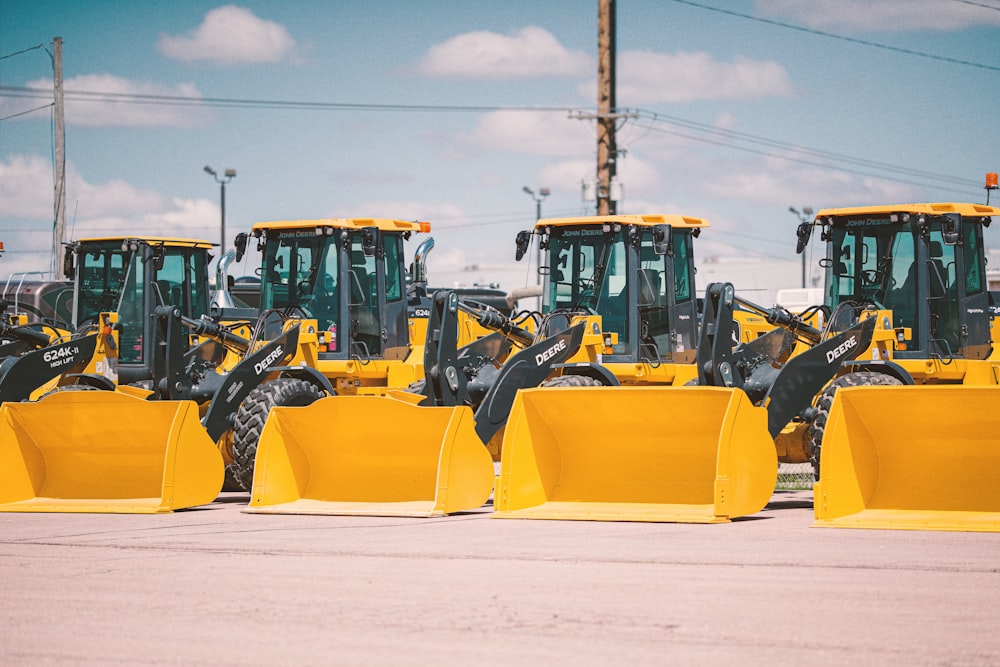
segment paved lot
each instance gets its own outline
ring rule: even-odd
[[[227,493],[211,506],[164,516],[0,514],[0,664],[298,665],[609,665],[613,664],[836,665],[994,665],[1000,663],[1000,534],[812,529],[811,492],[778,492],[763,513],[730,524],[702,525],[500,520],[480,512],[438,519],[410,519],[248,515],[240,512],[247,496]]]

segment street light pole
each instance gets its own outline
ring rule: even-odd
[[[537,195],[529,186],[525,186],[521,189],[530,196],[536,202],[536,223],[542,218],[542,202],[550,193],[549,188],[545,187],[539,188]],[[541,275],[540,270],[542,259],[542,252],[540,243],[537,252],[536,278],[537,284],[541,284]]]
[[[801,212],[794,207],[789,207],[789,211],[797,217],[800,223],[806,223],[811,222],[813,211],[812,207],[803,207]],[[802,286],[803,288],[807,287],[807,262],[806,249],[804,248],[802,253]]]
[[[220,184],[221,192],[220,197],[221,219],[221,232],[220,255],[225,252],[226,247],[225,224],[225,194],[226,184],[230,182],[236,175],[236,170],[231,168],[226,169],[221,178],[212,167],[206,165],[203,170],[212,176],[216,182]]]

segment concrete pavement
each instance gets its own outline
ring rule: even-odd
[[[484,511],[437,519],[249,515],[241,512],[246,494],[225,494],[213,505],[168,515],[0,514],[0,664],[151,665],[487,665],[732,664],[1000,665],[1000,534],[812,529],[811,491],[777,492],[764,512],[729,524],[707,525],[501,520]]]

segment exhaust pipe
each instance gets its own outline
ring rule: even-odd
[[[211,300],[211,307],[220,309],[237,307],[228,289],[228,267],[236,258],[238,252],[234,249],[230,249],[220,258],[216,270],[216,290],[213,292]]]

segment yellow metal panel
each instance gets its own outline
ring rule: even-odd
[[[259,441],[249,513],[266,513],[404,516],[437,516],[482,507],[492,491],[494,473],[491,457],[476,435],[470,408],[422,407],[389,397],[336,396],[323,398],[306,407],[277,407],[272,409]]]
[[[572,387],[527,389],[518,393],[506,428],[501,457],[501,471],[495,501],[497,518],[593,519],[712,523],[755,513],[767,505],[777,478],[777,458],[767,429],[765,409],[754,407],[742,391],[710,387]]]
[[[700,228],[711,226],[709,222],[705,219],[676,214],[658,214],[634,215],[577,216],[573,217],[541,219],[536,223],[536,227],[554,226],[599,225],[603,223],[613,223],[643,226],[651,226],[659,224],[667,224],[673,227]]]
[[[893,213],[902,213],[936,215],[947,213],[958,213],[964,216],[1000,216],[1000,208],[979,204],[942,202],[940,203],[923,203],[869,206],[822,209],[816,214],[816,218],[862,215],[887,215]]]
[[[815,526],[1000,532],[1000,413],[994,408],[1000,401],[1000,387],[940,386],[850,387],[837,391],[824,434],[821,456],[821,477],[814,490]]]
[[[76,242],[85,244],[98,242],[134,240],[147,243],[151,245],[161,245],[176,247],[185,247],[208,248],[217,245],[207,240],[157,236],[106,236],[80,239]]]
[[[282,229],[287,230],[291,229],[312,230],[318,227],[329,227],[345,229],[360,229],[366,227],[376,227],[384,231],[410,231],[414,232],[429,231],[429,223],[425,222],[400,220],[385,218],[327,218],[325,219],[315,219],[260,222],[254,224],[251,230]]]
[[[223,457],[198,421],[198,405],[191,401],[145,401],[112,391],[57,392],[35,403],[5,403],[0,410],[0,511],[154,513],[211,503],[217,496],[223,484]]]

